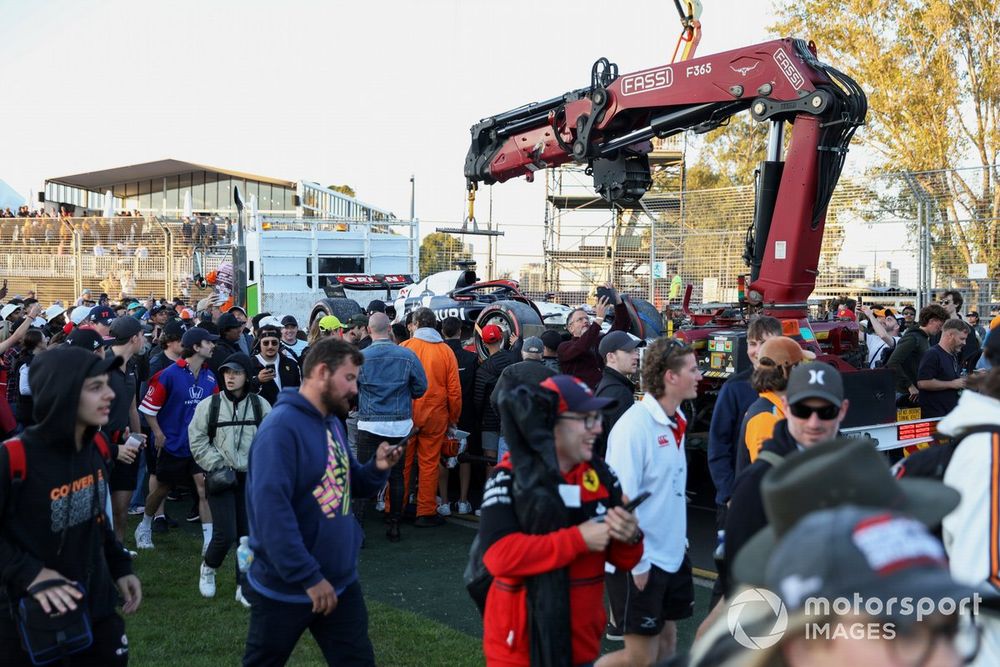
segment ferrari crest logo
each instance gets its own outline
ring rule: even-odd
[[[600,484],[599,479],[596,473],[593,469],[590,469],[585,472],[582,479],[582,486],[590,493],[596,492]]]

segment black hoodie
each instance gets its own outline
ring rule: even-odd
[[[132,572],[131,559],[115,537],[106,515],[108,466],[93,441],[97,428],[86,429],[82,450],[76,451],[74,434],[80,394],[85,378],[108,372],[115,359],[101,360],[93,354],[77,348],[59,348],[42,353],[33,363],[30,379],[36,424],[21,434],[26,460],[25,480],[15,483],[11,481],[7,448],[0,449],[0,614],[9,603],[22,597],[43,566],[81,583],[85,588],[92,620],[99,620],[114,613],[119,598],[114,581]]]

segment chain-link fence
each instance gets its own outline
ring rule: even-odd
[[[739,276],[750,273],[743,259],[754,210],[755,188],[751,186],[706,190],[683,190],[680,178],[661,177],[636,208],[609,207],[593,191],[590,178],[578,167],[569,167],[550,172],[544,205],[540,201],[538,222],[495,223],[505,236],[489,239],[456,236],[462,242],[449,247],[450,258],[475,258],[483,277],[519,279],[522,289],[536,298],[547,293],[563,303],[592,302],[595,286],[609,280],[625,291],[652,301],[659,308],[681,301],[684,285],[693,285],[693,304],[736,301]],[[966,308],[988,311],[1000,304],[1000,168],[988,168],[876,175],[844,173],[829,206],[814,298],[817,302],[844,294],[887,305],[926,304],[941,289],[957,289],[965,296]]]

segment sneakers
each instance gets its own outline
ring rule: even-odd
[[[415,527],[423,528],[426,527],[436,527],[444,525],[447,523],[444,517],[440,515],[434,515],[430,516],[421,516],[417,517],[414,523]]]
[[[186,516],[185,521],[191,523],[200,522],[201,520],[199,509],[195,507],[190,510]]]
[[[398,519],[393,519],[389,521],[386,533],[387,540],[394,543],[400,541],[401,537],[399,523]]]
[[[472,514],[472,506],[470,502],[464,501],[459,501],[457,504],[457,514],[463,515]]]
[[[385,503],[384,499],[378,499],[375,504],[375,512],[384,512],[386,503]]]
[[[244,596],[242,592],[242,587],[238,585],[236,589],[235,600],[239,603],[246,608],[250,608],[251,604]]]
[[[144,526],[141,522],[137,527],[134,534],[136,545],[138,549],[153,549],[152,530],[149,526]],[[155,528],[155,518],[153,522]]]
[[[214,598],[216,591],[216,581],[215,583],[216,570],[208,566],[203,561],[200,567],[199,590],[204,598]]]
[[[152,532],[155,533],[164,534],[168,532],[169,526],[167,517],[163,516],[158,516],[153,519],[152,524]]]
[[[443,517],[450,516],[452,514],[451,509],[449,503],[443,502],[437,506],[437,514]]]
[[[129,507],[128,511],[128,515],[133,516],[140,516],[144,514],[144,506],[140,505],[134,505]]]

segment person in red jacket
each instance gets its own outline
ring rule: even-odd
[[[643,553],[642,535],[634,515],[620,507],[609,507],[610,488],[619,486],[616,476],[605,467],[600,476],[592,463],[594,442],[602,428],[601,410],[613,403],[613,399],[597,398],[583,382],[571,376],[561,375],[546,379],[540,386],[558,393],[560,400],[553,433],[558,464],[564,483],[560,485],[560,494],[569,512],[567,527],[545,534],[528,534],[520,528],[515,510],[514,472],[509,453],[505,454],[484,492],[479,537],[486,548],[482,561],[494,579],[487,596],[483,622],[483,648],[488,666],[526,666],[530,664],[530,633],[528,625],[526,578],[568,567],[572,665],[591,664],[598,656],[607,618],[603,607],[605,561],[619,568],[633,568]]]
[[[601,328],[607,311],[614,301],[614,319],[610,330],[630,331],[631,321],[626,307],[617,291],[608,283],[603,287],[611,293],[611,297],[599,296],[595,308],[595,318],[593,322],[584,308],[574,308],[567,317],[566,329],[573,338],[560,344],[557,353],[561,372],[581,379],[594,391],[602,378],[603,360],[598,353],[598,346],[602,337]]]

